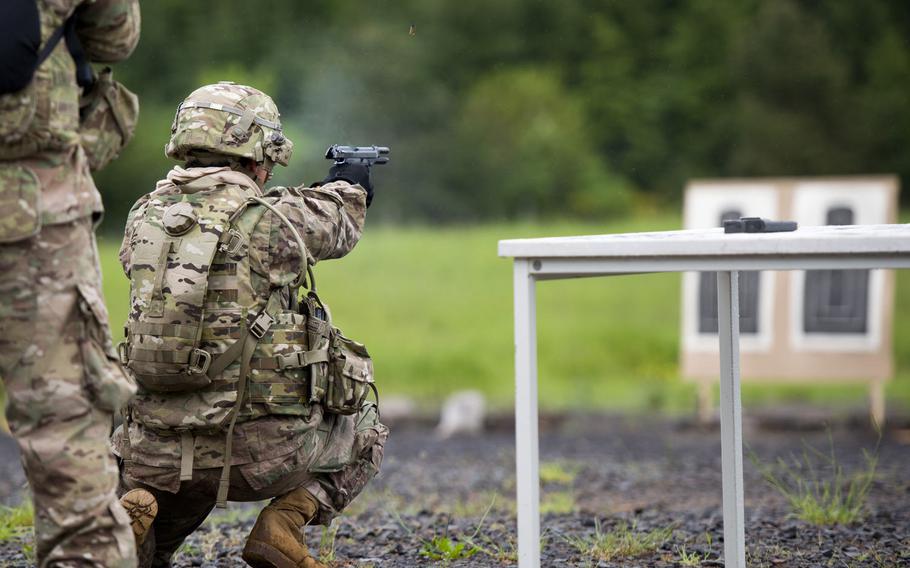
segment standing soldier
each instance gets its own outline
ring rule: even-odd
[[[323,568],[304,544],[301,531],[304,525],[326,523],[352,501],[379,470],[388,430],[378,421],[378,407],[367,399],[373,383],[372,363],[363,345],[347,339],[332,325],[327,307],[318,298],[311,268],[316,261],[344,257],[358,242],[372,194],[369,159],[338,160],[321,186],[263,189],[275,164],[288,165],[293,144],[282,133],[278,110],[270,97],[253,88],[227,82],[198,88],[177,108],[165,154],[182,162],[132,207],[119,257],[131,284],[127,339],[119,348],[121,360],[134,374],[139,387],[122,428],[114,434],[114,447],[123,460],[124,503],[130,514],[140,547],[140,566],[169,567],[171,556],[216,506],[231,501],[273,500],[260,514],[243,550],[243,559],[256,568]],[[305,297],[298,294],[302,283],[310,288]]]
[[[135,545],[128,517],[116,498],[117,466],[107,441],[114,411],[127,401],[134,388],[113,357],[93,227],[103,211],[100,198],[89,171],[111,159],[131,135],[137,109],[135,97],[112,80],[108,69],[96,77],[89,62],[116,62],[129,56],[139,39],[139,0],[2,0],[0,8],[0,372],[8,399],[7,416],[12,433],[17,440],[34,499],[37,560],[40,566],[93,567],[135,566]]]

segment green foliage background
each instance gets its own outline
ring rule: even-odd
[[[819,2],[815,0],[576,0],[568,3],[533,0],[313,0],[188,2],[181,0],[143,2],[143,36],[135,55],[115,71],[141,97],[142,112],[136,141],[98,178],[109,209],[106,230],[118,231],[130,202],[153,187],[169,166],[162,153],[175,107],[194,87],[221,79],[249,83],[274,94],[296,146],[293,164],[275,179],[291,185],[321,178],[327,167],[320,153],[329,143],[384,144],[393,147],[393,163],[376,174],[380,195],[371,211],[372,221],[426,222],[573,216],[597,219],[625,214],[656,203],[675,206],[688,177],[896,172],[910,182],[910,105],[906,104],[910,82],[910,4],[896,0]]]

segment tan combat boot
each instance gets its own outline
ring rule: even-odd
[[[244,547],[242,557],[252,568],[327,568],[324,564],[313,558],[303,540],[302,528],[314,518],[318,510],[318,503],[308,490],[300,488],[276,499],[261,511]]]
[[[128,491],[120,498],[120,502],[128,514],[131,520],[131,527],[135,536],[136,543],[140,545],[144,542],[151,528],[152,523],[158,512],[158,505],[154,496],[149,491],[139,488]]]

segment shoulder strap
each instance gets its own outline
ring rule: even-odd
[[[66,44],[69,52],[75,63],[77,84],[85,90],[89,89],[94,85],[95,79],[94,71],[88,61],[81,43],[76,32],[75,26],[76,22],[76,14],[74,13],[64,24],[64,30]]]
[[[301,264],[298,279],[294,284],[295,287],[306,286],[306,282],[307,274],[309,277],[309,289],[315,292],[316,288],[312,267],[315,261],[309,252],[304,242],[297,229],[284,214],[269,202],[257,196],[252,196],[251,200],[265,207],[273,213],[283,224],[287,226],[301,251]]]
[[[231,416],[226,435],[224,461],[216,498],[216,507],[225,509],[227,500],[229,487],[233,445],[233,434],[237,419],[242,410],[250,371],[250,365],[257,343],[267,332],[274,321],[269,312],[276,313],[280,307],[279,294],[277,290],[272,292],[266,305],[250,326],[245,326],[241,336],[231,347],[239,346],[238,353],[234,358],[240,357],[239,379],[235,404],[231,411]]]
[[[40,66],[51,54],[63,36],[70,20],[69,19],[57,28],[49,38],[39,54],[36,67]]]
[[[75,29],[76,17],[75,11],[62,25],[57,28],[49,38],[39,54],[36,68],[43,64],[65,36],[67,48],[75,63],[77,84],[84,89],[88,89],[94,84],[95,78],[93,70],[86,57],[82,46]]]
[[[256,203],[262,204],[269,210],[275,213],[278,218],[289,227],[298,245],[304,253],[302,262],[306,262],[309,271],[309,259],[311,258],[299,233],[287,218],[276,208],[265,200],[252,195],[229,219],[231,228],[225,231],[226,236],[234,231],[233,227],[238,218],[247,211],[249,205]],[[247,334],[247,328],[241,331],[241,336],[224,351],[214,358],[207,370],[207,375],[214,380],[230,365],[242,355]],[[255,330],[266,324],[271,325],[272,319],[271,314],[277,313],[280,307],[274,303],[275,299],[275,291],[271,292],[265,307],[256,318],[250,328]],[[296,290],[305,272],[301,269],[301,274],[292,286]],[[262,216],[256,219],[251,232],[261,220]],[[249,234],[245,237],[250,238]]]

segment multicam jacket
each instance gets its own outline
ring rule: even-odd
[[[40,186],[41,224],[63,223],[102,211],[101,199],[89,173],[85,156],[79,145],[79,112],[80,88],[76,82],[74,61],[64,42],[60,41],[49,57],[37,70],[31,84],[20,92],[0,96],[0,183],[14,183],[9,177],[21,177],[23,173],[7,162],[14,160],[31,169]],[[138,0],[38,0],[43,44],[77,10],[76,30],[88,60],[99,63],[112,63],[128,58],[139,39],[140,17]]]
[[[230,385],[236,384],[237,364],[224,371],[224,381],[200,392],[182,393],[150,392],[141,388],[131,406],[131,460],[136,463],[174,470],[179,467],[187,439],[180,432],[192,432],[193,468],[220,467],[224,462],[225,434],[212,426],[222,425],[233,407],[236,396]],[[325,427],[321,414],[310,417],[307,407],[286,402],[300,401],[304,393],[294,390],[303,387],[290,369],[286,375],[262,365],[260,370],[254,368],[249,379],[250,403],[243,408],[234,432],[231,464],[238,465],[266,461],[289,453],[308,443],[315,444],[316,428]],[[346,255],[360,238],[366,210],[365,193],[360,187],[343,182],[334,182],[320,187],[275,188],[267,192],[277,208],[297,229],[314,261]],[[286,288],[297,279],[301,264],[301,254],[289,229],[271,211],[265,211],[256,222],[248,243],[249,285],[256,296],[263,297]],[[127,274],[144,268],[133,259],[146,209],[176,194],[214,186],[234,186],[259,191],[246,175],[226,167],[176,168],[149,194],[140,199],[130,212],[119,258]],[[213,266],[205,302],[215,310],[246,291],[227,290],[223,282],[232,282],[232,272],[240,269],[222,262]],[[276,348],[279,343],[293,344],[298,340],[282,329],[279,320],[256,350]],[[175,490],[176,477],[159,481],[163,489]],[[281,296],[282,308],[288,308],[291,299],[286,294]]]

